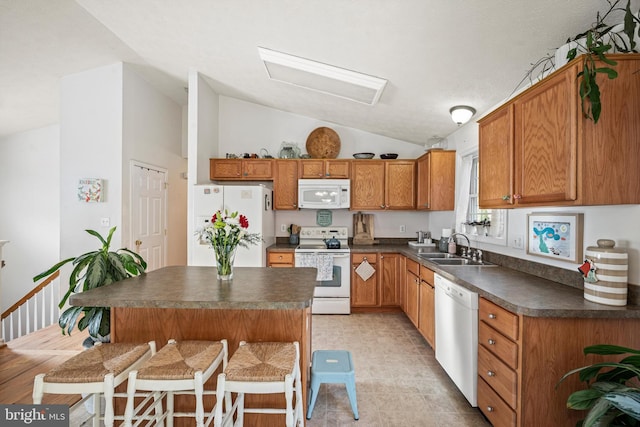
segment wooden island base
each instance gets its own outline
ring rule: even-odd
[[[301,366],[304,404],[305,404],[311,352],[311,307],[300,309],[206,309],[123,307],[112,307],[112,342],[144,342],[155,340],[159,349],[171,338],[178,340],[213,340],[228,339],[230,357],[238,347],[240,341],[255,342],[261,341],[300,342]],[[284,426],[284,415],[269,415],[247,414],[245,418],[245,426]],[[281,394],[260,396],[252,395],[246,397],[246,407],[257,406],[266,406],[283,407],[284,400]],[[176,398],[176,411],[185,410],[193,406],[193,398],[184,397],[180,399]],[[176,426],[189,426],[193,424],[193,419],[176,419]],[[215,389],[216,373],[204,388]],[[212,400],[205,402],[205,407],[210,407]],[[119,404],[116,412],[123,412]]]

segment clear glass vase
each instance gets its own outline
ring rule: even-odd
[[[217,271],[217,279],[221,281],[231,281],[233,277],[234,262],[237,246],[232,248],[228,247],[214,248],[215,252]]]

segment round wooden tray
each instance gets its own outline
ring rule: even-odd
[[[341,144],[338,134],[332,129],[325,127],[319,127],[310,133],[306,142],[306,149],[308,153],[312,158],[327,159],[336,159],[339,153]]]

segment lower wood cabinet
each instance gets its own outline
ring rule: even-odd
[[[434,278],[434,272],[431,270],[421,265],[420,268],[420,281],[418,297],[419,298],[418,313],[418,329],[432,348],[435,349],[435,301]]]
[[[352,254],[351,307],[378,307],[382,308],[395,307],[399,307],[401,302],[400,293],[400,263],[401,255],[393,253],[361,253],[357,254]],[[376,271],[368,280],[364,280],[354,271],[365,258]]]
[[[269,251],[267,258],[268,267],[283,268],[291,268],[295,267],[295,256],[294,252],[289,251],[283,252],[273,251]]]
[[[405,279],[406,291],[405,313],[417,329],[419,325],[419,294],[420,280],[419,273],[420,265],[416,262],[407,258],[406,263]]]
[[[563,374],[578,367],[611,359],[610,357],[592,355],[585,357],[583,353],[584,347],[596,344],[609,344],[635,348],[640,348],[640,335],[629,332],[640,329],[640,319],[533,317],[515,314],[484,298],[480,298],[479,305],[478,396],[478,406],[494,427],[515,426],[521,427],[536,426],[574,426],[584,413],[567,409],[566,402],[570,393],[586,388],[576,374],[557,386]]]

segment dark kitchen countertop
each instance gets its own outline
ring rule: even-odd
[[[315,284],[316,270],[312,268],[283,269],[244,267],[234,267],[234,277],[231,283],[219,282],[216,278],[216,269],[212,267],[180,266],[171,266],[152,271],[144,275],[134,277],[102,287],[72,295],[69,300],[71,305],[90,306],[164,308],[246,309],[276,310],[291,309],[302,309],[311,306]]]
[[[630,305],[623,307],[608,306],[587,301],[583,297],[583,290],[502,266],[442,266],[416,256],[421,252],[437,252],[436,246],[422,247],[412,247],[405,244],[377,244],[375,245],[350,245],[351,253],[400,253],[448,279],[513,312],[533,317],[603,318],[640,318],[640,306]],[[268,250],[295,250],[295,245],[276,244],[269,247]]]

